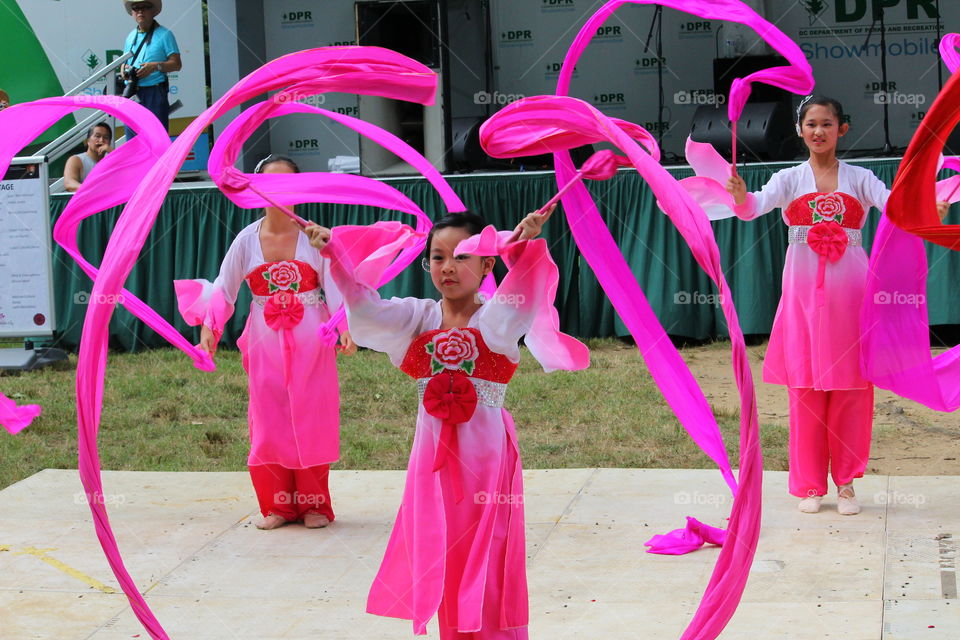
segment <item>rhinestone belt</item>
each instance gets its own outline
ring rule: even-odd
[[[319,305],[325,302],[323,291],[320,289],[313,289],[309,291],[293,294],[305,305]],[[257,295],[253,295],[253,302],[262,307],[271,296]]]
[[[468,377],[475,387],[478,399],[478,403],[487,406],[497,408],[503,408],[508,384],[494,382],[480,378]],[[432,377],[417,379],[417,385],[419,398],[422,403],[426,388]]]
[[[788,240],[789,244],[807,244],[807,235],[812,226],[800,225],[792,225],[788,227]],[[843,228],[847,235],[848,239],[848,246],[862,246],[862,234],[860,229]]]

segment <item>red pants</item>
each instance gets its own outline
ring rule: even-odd
[[[839,486],[863,476],[868,462],[872,428],[874,390],[872,386],[865,389],[822,391],[806,388],[789,388],[790,413],[789,470],[789,490],[792,495],[803,497],[826,494],[828,467],[834,483]]]
[[[330,465],[323,465],[302,469],[290,469],[274,464],[248,466],[262,514],[266,516],[271,513],[278,515],[289,521],[301,520],[306,513],[311,512],[325,514],[332,523],[334,518],[328,483]]]

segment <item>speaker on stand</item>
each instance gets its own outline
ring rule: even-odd
[[[791,115],[793,109],[781,102],[765,102],[761,103],[749,103],[745,106],[737,127],[738,161],[759,161],[792,160],[798,152],[798,140]],[[731,153],[732,135],[726,107],[715,107],[704,105],[696,110],[690,136],[696,142],[710,143],[722,156],[729,157]]]
[[[738,134],[737,139],[738,161],[793,160],[799,151],[798,138],[794,127],[795,119],[792,103],[792,94],[782,89],[762,83],[755,83],[737,126]],[[693,141],[710,143],[723,155],[728,157],[731,153],[731,131],[726,105],[718,107],[703,105],[696,110],[690,134]],[[766,55],[732,58],[716,58],[713,64],[715,95],[728,96],[733,80],[770,67],[787,65],[788,61],[781,56]]]
[[[356,3],[357,44],[389,48],[423,63],[438,74],[438,89],[434,105],[428,106],[367,96],[359,96],[359,114],[362,119],[382,127],[399,136],[420,152],[439,170],[466,169],[484,165],[485,154],[481,157],[467,135],[485,119],[492,72],[487,67],[491,60],[489,26],[489,3],[485,0],[364,0]],[[361,138],[360,149],[361,173],[365,175],[397,175],[415,173],[413,168],[374,143]],[[486,91],[487,100],[481,99]]]

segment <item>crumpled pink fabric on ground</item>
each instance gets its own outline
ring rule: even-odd
[[[15,435],[31,424],[34,419],[39,416],[42,410],[40,406],[35,404],[23,405],[19,405],[13,400],[9,398],[4,394],[0,392],[0,423],[11,435]]]

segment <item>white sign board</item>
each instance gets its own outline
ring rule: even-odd
[[[17,175],[16,179],[0,181],[0,256],[0,337],[48,336],[53,334],[55,323],[52,296],[50,230],[46,164],[12,165],[7,177]]]

